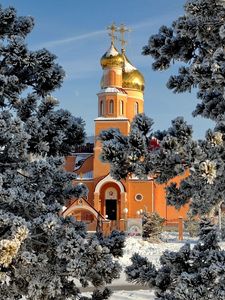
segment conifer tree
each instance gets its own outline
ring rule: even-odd
[[[56,57],[45,49],[30,52],[25,42],[26,35],[32,30],[35,21],[30,17],[18,17],[15,8],[0,9],[0,137],[0,298],[5,300],[22,299],[42,300],[83,299],[107,299],[111,292],[106,288],[99,291],[97,288],[111,282],[113,278],[118,278],[120,269],[119,263],[113,260],[113,256],[120,256],[124,238],[120,233],[115,233],[107,239],[95,235],[88,237],[84,225],[70,217],[63,218],[60,214],[64,205],[73,197],[86,196],[87,188],[83,185],[74,186],[71,181],[75,179],[74,173],[65,172],[63,166],[64,161],[63,157],[71,152],[75,146],[80,144],[85,140],[84,123],[81,119],[73,117],[68,111],[56,108],[58,102],[50,95],[55,89],[61,86],[65,71],[56,63]],[[81,296],[78,286],[86,286],[91,283],[95,288],[91,298]]]
[[[214,299],[223,300],[225,296],[224,279],[225,281],[225,251],[219,248],[216,228],[207,220],[203,220],[200,225],[200,238],[197,244],[192,247],[188,242],[177,252],[166,250],[160,259],[161,267],[157,270],[155,266],[146,258],[141,257],[139,254],[135,254],[132,258],[132,265],[126,268],[127,277],[129,282],[132,282],[145,285],[155,289],[156,299],[161,300],[190,300],[194,299],[203,300],[207,300]]]
[[[181,180],[179,187],[173,182],[167,189],[167,202],[177,208],[189,202],[190,204],[191,215],[204,215],[209,214],[225,200],[225,90],[225,2],[221,0],[188,0],[184,6],[185,14],[173,22],[171,27],[162,26],[157,34],[150,37],[148,44],[143,49],[143,54],[154,58],[153,70],[164,70],[169,68],[171,64],[177,61],[184,66],[179,68],[178,75],[172,75],[169,79],[167,86],[176,93],[189,92],[197,88],[197,96],[200,101],[193,113],[194,117],[198,115],[215,121],[215,129],[206,131],[205,139],[195,141],[192,136],[192,128],[180,117],[176,118],[168,130],[153,132],[152,127],[153,121],[144,115],[138,115],[134,118],[129,136],[125,138],[119,131],[103,132],[100,137],[103,143],[102,160],[111,163],[111,174],[118,179],[124,178],[133,173],[142,178],[150,174],[156,177],[156,181],[163,183],[188,170],[189,174],[185,179]],[[210,229],[210,225],[203,222],[200,234],[200,240],[193,249],[189,245],[185,245],[177,253],[167,251],[161,258],[161,267],[158,271],[148,260],[137,255],[132,258],[132,265],[126,269],[129,281],[146,284],[150,287],[156,288],[156,299],[166,300],[207,299],[225,299],[224,282],[225,253],[219,247],[215,229]]]
[[[131,125],[131,130],[128,136],[123,136],[118,130],[104,131],[99,135],[103,143],[102,160],[111,163],[111,172],[112,176],[119,180],[133,174],[144,179],[149,175],[155,177],[155,181],[159,183],[165,183],[188,170],[189,175],[180,181],[179,187],[173,182],[167,186],[167,201],[169,205],[173,205],[178,209],[192,199],[190,206],[190,213],[193,215],[205,215],[211,213],[221,202],[225,197],[225,144],[223,134],[216,129],[207,131],[205,140],[201,140],[195,141],[192,137],[192,127],[186,123],[181,116],[172,121],[171,127],[168,130],[152,132],[152,127],[153,121],[143,114],[139,114],[134,119]],[[156,139],[157,144],[153,143]]]
[[[172,63],[178,61],[185,64],[179,70],[179,74],[170,77],[167,86],[177,93],[188,91],[197,88],[197,95],[201,102],[192,114],[202,116],[215,121],[215,128],[206,132],[205,139],[196,141],[192,138],[192,128],[180,116],[172,121],[172,125],[168,130],[152,132],[153,121],[144,115],[140,115],[134,118],[129,137],[124,137],[116,130],[113,136],[104,132],[100,137],[103,142],[102,160],[112,163],[112,175],[119,179],[133,173],[142,177],[150,174],[157,176],[156,181],[163,183],[189,169],[190,175],[182,180],[179,187],[173,183],[167,189],[167,197],[168,203],[174,205],[178,208],[192,199],[191,208],[193,215],[209,213],[225,199],[225,180],[224,173],[225,167],[224,163],[225,151],[225,123],[224,119],[225,111],[225,95],[224,91],[225,81],[224,64],[225,34],[225,3],[221,0],[189,0],[184,6],[185,14],[174,21],[171,27],[162,26],[157,34],[150,37],[148,45],[143,48],[143,54],[152,56],[154,60],[153,69],[162,70],[169,68]],[[157,139],[158,147],[152,147],[154,139]]]
[[[179,68],[178,75],[172,75],[166,85],[176,93],[190,92],[193,88],[197,88],[197,96],[202,103],[198,104],[193,114],[216,120],[224,119],[225,102],[224,93],[225,78],[224,69],[225,26],[225,4],[224,0],[188,0],[184,6],[185,14],[173,22],[171,27],[163,26],[160,28],[158,34],[152,35],[143,50],[143,55],[149,55],[154,59],[153,70],[164,70],[169,68],[171,64],[177,61],[184,65]]]
[[[157,212],[150,213],[146,211],[143,211],[142,215],[141,213],[142,219],[142,228],[143,234],[142,232],[142,237],[150,242],[159,242],[163,230],[163,226],[165,219],[161,217],[160,216]]]

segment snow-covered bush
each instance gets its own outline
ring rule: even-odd
[[[144,238],[151,242],[159,242],[160,240],[160,236],[162,232],[165,219],[160,217],[160,215],[159,214],[155,212],[151,213],[147,212],[144,211],[142,214],[142,226],[143,232],[142,234],[143,238]]]
[[[190,216],[184,221],[184,227],[185,231],[187,231],[188,232],[190,237],[197,237],[199,235],[200,225],[200,221],[196,218],[194,218]]]

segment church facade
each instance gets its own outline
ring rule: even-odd
[[[103,217],[113,221],[117,221],[128,218],[138,218],[143,210],[150,212],[157,212],[168,221],[177,219],[181,217],[185,218],[188,209],[187,205],[179,210],[167,205],[165,194],[165,184],[156,184],[153,177],[143,181],[134,177],[119,181],[114,180],[110,175],[110,166],[100,160],[101,144],[97,137],[102,130],[106,130],[110,128],[118,128],[125,135],[129,134],[131,122],[135,115],[144,112],[144,77],[140,72],[128,59],[122,44],[122,50],[119,51],[115,48],[113,35],[114,31],[112,27],[112,41],[110,47],[102,57],[100,62],[103,72],[101,83],[101,90],[97,95],[98,115],[94,121],[95,131],[95,139],[93,153],[76,153],[68,157],[66,161],[66,170],[77,173],[77,179],[74,184],[84,183],[89,189],[89,193],[84,205],[80,205],[72,201],[64,213],[64,215],[72,214],[79,220],[86,220],[91,221],[96,217],[98,213]],[[180,178],[174,178],[173,182],[179,182]],[[121,30],[122,35],[125,30]]]

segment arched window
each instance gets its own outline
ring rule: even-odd
[[[109,107],[109,113],[112,113],[110,114],[114,113],[114,101],[112,100],[110,100]]]
[[[138,102],[135,102],[134,107],[134,113],[135,115],[139,113],[139,106]]]
[[[101,117],[104,113],[104,103],[102,99],[100,102],[100,115]]]
[[[124,113],[124,103],[121,99],[120,101],[120,114],[123,115]]]

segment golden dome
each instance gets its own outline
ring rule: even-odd
[[[124,54],[124,63],[123,76],[122,87],[125,88],[129,88],[138,90],[143,92],[144,90],[145,81],[143,75],[132,65]]]
[[[129,88],[138,90],[143,92],[144,90],[144,83],[145,83],[143,75],[137,70],[135,70],[133,71],[128,73],[124,72],[123,75],[123,82],[122,84],[123,88]]]
[[[109,49],[102,57],[100,61],[102,68],[111,67],[116,66],[123,67],[124,61],[123,55],[119,53],[117,49],[115,47],[113,43],[112,43]]]

